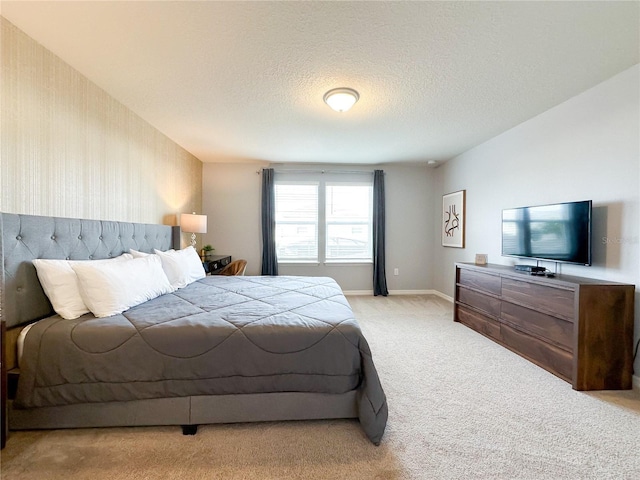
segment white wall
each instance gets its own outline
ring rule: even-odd
[[[430,254],[433,250],[431,230],[434,223],[433,198],[433,171],[424,166],[377,165],[357,168],[385,169],[387,253],[387,283],[390,291],[423,291],[430,288],[432,272]],[[203,169],[203,213],[208,214],[209,232],[203,235],[202,242],[212,244],[216,254],[229,254],[236,258],[248,259],[247,275],[260,275],[261,247],[260,206],[261,200],[261,176],[257,174],[266,164],[241,164],[207,163]],[[279,268],[279,274],[298,275],[329,276],[336,279],[343,289],[349,291],[372,291],[372,265],[328,265],[298,266],[286,265]],[[392,275],[394,268],[398,268],[399,276]],[[295,168],[288,164],[286,168]]]
[[[265,165],[248,163],[243,164],[205,163],[203,167],[203,213],[208,215],[208,232],[202,235],[201,243],[197,243],[199,248],[206,244],[211,244],[215,249],[214,254],[230,255],[235,259],[247,259],[247,275],[260,275],[261,247],[260,241],[261,231],[260,219],[261,187],[261,176],[256,173]]]
[[[515,264],[517,259],[501,256],[500,226],[502,209],[517,206],[590,199],[594,204],[593,267],[561,265],[560,272],[640,285],[639,207],[640,179],[640,66],[636,66],[455,158],[435,169],[418,166],[381,165],[374,168],[384,168],[387,204],[387,279],[390,292],[436,290],[453,297],[455,261],[474,261],[475,253],[488,253],[490,263]],[[209,232],[203,236],[204,243],[212,243],[217,252],[249,260],[247,274],[260,274],[260,176],[256,172],[267,164],[204,164],[203,175],[203,212],[209,215]],[[463,189],[467,191],[466,249],[442,248],[440,239],[441,199],[443,194]],[[332,276],[347,290],[371,290],[371,267],[318,267],[302,269],[282,268],[282,273]],[[640,307],[636,307],[635,342],[640,336]],[[636,375],[640,370],[640,358],[635,363]],[[400,276],[393,276],[393,268],[399,268]],[[636,288],[636,304],[640,305],[640,296]]]
[[[431,232],[436,212],[430,207],[438,196],[436,190],[434,179],[434,170],[426,167],[385,165],[376,167],[385,169],[386,211],[386,270],[388,287],[391,293],[398,291],[407,291],[431,289],[434,275],[432,254],[435,246]],[[399,276],[393,276],[394,267],[399,269]]]
[[[640,285],[639,207],[640,177],[640,66],[636,65],[599,85],[449,161],[436,170],[438,190],[436,196],[463,189],[467,191],[466,249],[441,248],[439,239],[440,203],[434,205],[434,270],[441,273],[434,277],[433,288],[453,297],[454,261],[473,261],[475,253],[488,253],[490,262],[499,264],[534,263],[501,256],[501,210],[505,208],[577,200],[594,200],[593,267],[561,265],[561,273],[611,280]],[[640,335],[640,296],[636,287],[635,343]],[[636,359],[635,372],[640,372],[640,359]]]

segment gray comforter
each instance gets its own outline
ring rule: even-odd
[[[76,320],[65,320],[56,316],[38,322],[27,334],[15,407],[34,407],[184,396],[275,392],[297,392],[342,393],[358,389],[359,417],[363,428],[372,442],[378,443],[384,431],[387,417],[386,399],[378,378],[369,347],[339,286],[330,278],[302,277],[227,277],[209,276],[171,294],[167,294],[130,309],[120,315],[99,319],[86,315]]]

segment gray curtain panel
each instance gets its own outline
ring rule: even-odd
[[[386,280],[385,265],[385,203],[384,180],[384,170],[374,170],[373,197],[373,287],[375,296],[380,295],[387,296],[388,292]]]
[[[275,200],[274,169],[262,169],[262,258],[261,275],[278,276],[278,266],[276,253],[275,232]]]

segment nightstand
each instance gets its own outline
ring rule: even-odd
[[[220,270],[231,262],[232,257],[227,255],[212,255],[207,258],[203,263],[205,270],[209,275],[216,275]]]
[[[5,322],[1,320],[0,325],[1,346],[0,351],[0,373],[1,377],[0,386],[1,404],[0,421],[0,426],[1,430],[0,435],[0,449],[5,447],[7,435],[7,378],[6,363],[4,358],[5,354]]]

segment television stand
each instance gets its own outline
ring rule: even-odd
[[[507,266],[456,263],[454,319],[536,364],[568,382],[577,390],[619,390],[632,388],[634,301],[635,285],[562,275],[552,278],[524,275]]]

